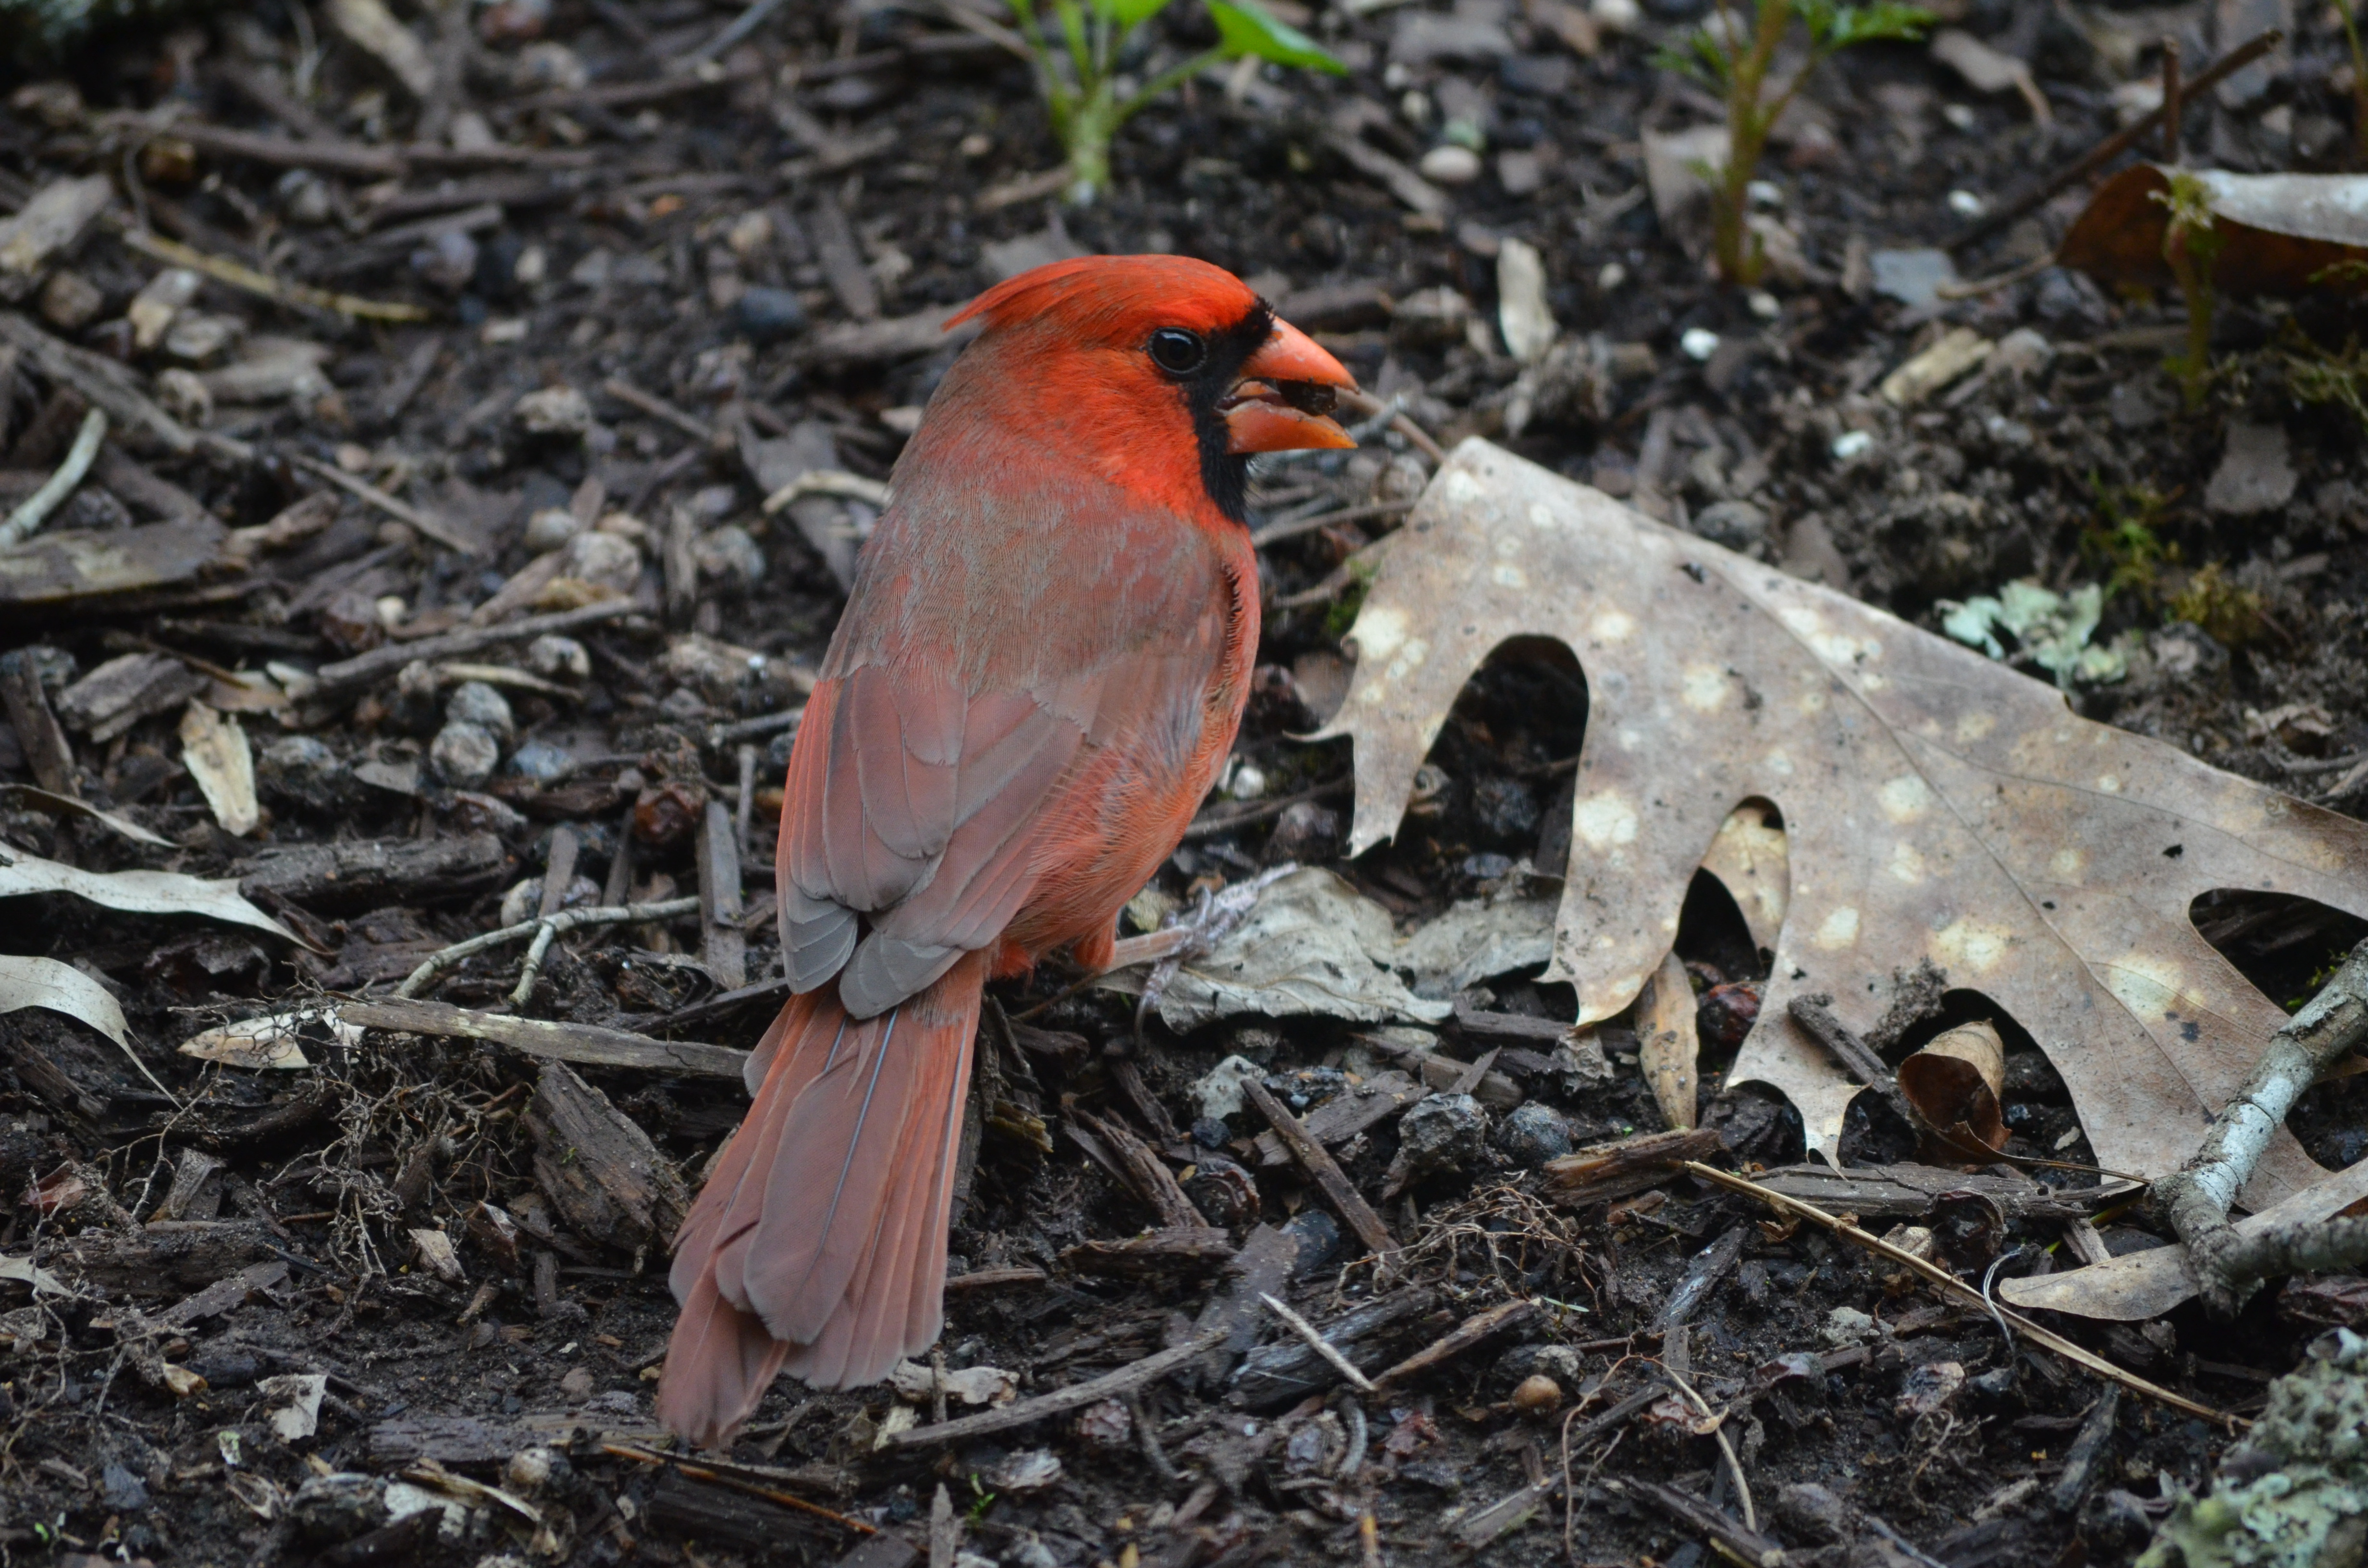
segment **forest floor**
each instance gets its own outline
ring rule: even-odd
[[[678,64],[735,14],[695,0],[512,0],[412,17],[395,66],[279,2],[109,35],[0,113],[0,205],[89,176],[114,181],[113,215],[11,290],[0,497],[14,506],[63,460],[108,365],[201,438],[123,429],[51,528],[144,532],[131,590],[0,597],[0,684],[58,715],[62,757],[0,722],[0,854],[232,880],[298,938],[51,893],[0,901],[0,952],[68,960],[120,1003],[131,1052],[53,1011],[0,1014],[0,1252],[49,1270],[58,1292],[0,1278],[0,1562],[478,1561],[870,1563],[935,1558],[1012,1564],[1704,1562],[1705,1537],[1633,1483],[1660,1483],[1817,1562],[2123,1563],[2180,1489],[2206,1485],[2228,1430],[2103,1386],[1881,1259],[1683,1176],[1576,1200],[1538,1168],[1548,1156],[1665,1128],[1622,1020],[1598,1030],[1610,1077],[1563,1071],[1572,993],[1518,970],[1467,991],[1434,1038],[1317,1017],[1237,1020],[1134,1046],[1133,1001],[1050,974],[1000,987],[953,1242],[941,1381],[829,1394],[779,1385],[723,1466],[677,1467],[650,1410],[669,1326],[666,1235],[746,1100],[732,1062],[779,1006],[770,864],[791,714],[820,658],[879,482],[951,359],[942,316],[994,280],[1076,252],[1180,251],[1237,271],[1445,447],[1477,435],[1704,536],[1938,631],[1951,605],[2016,582],[2109,588],[2094,634],[2117,676],[2073,689],[2078,710],[2354,816],[2368,799],[2368,375],[2343,306],[2222,301],[2215,375],[2192,408],[2162,366],[2185,316],[2044,267],[2084,187],[1953,254],[1963,277],[2023,276],[1957,300],[1931,295],[1931,249],[2111,133],[2175,36],[2192,74],[2251,8],[1960,0],[1947,21],[2032,67],[2050,123],[1904,44],[1861,48],[1819,69],[1776,143],[1760,207],[1791,240],[1763,294],[1719,286],[1646,192],[1646,140],[1715,120],[1718,104],[1651,61],[1697,6],[1349,7],[1307,21],[1349,74],[1219,73],[1140,116],[1102,202],[1063,204],[1053,141],[1024,64],[928,5],[790,6],[699,73]],[[1361,449],[1260,463],[1253,526],[1344,513],[1261,551],[1269,607],[1240,758],[1143,911],[1288,859],[1336,869],[1409,929],[1517,873],[1549,887],[1567,856],[1583,679],[1512,649],[1473,683],[1435,747],[1429,813],[1390,846],[1344,859],[1348,748],[1306,741],[1345,687],[1340,646],[1376,544],[1429,471],[1417,444],[1376,427]],[[2329,1280],[2266,1291],[2231,1325],[2190,1304],[2150,1324],[2056,1327],[2200,1405],[2245,1415],[2324,1327],[2368,1317],[2368,1288]],[[1496,1134],[1390,1193],[1397,1123],[1379,1111],[1332,1152],[1399,1244],[1377,1260],[1252,1108],[1212,1117],[1202,1080],[1234,1056],[1301,1116],[1389,1085],[1475,1092]],[[2190,151],[2236,170],[2340,167],[2351,142],[2340,35],[2315,4],[2264,67],[2190,107]],[[1676,938],[1706,1006],[1698,1110],[1738,1169],[1803,1158],[1790,1108],[1724,1081],[1767,960],[1705,878]],[[540,914],[629,901],[678,911],[561,937],[517,1006],[520,942],[471,955],[425,987],[434,1002],[574,1027],[575,1070],[388,1000],[428,954]],[[2229,895],[2197,912],[2207,937],[2290,1007],[2363,927],[2320,907]],[[262,1071],[176,1050],[205,1028],[335,996],[381,1003],[378,1023],[303,1027],[304,1072]],[[375,321],[216,281],[165,301],[131,230],[416,317]],[[1536,247],[1566,352],[1526,369],[1497,329],[1506,241]],[[194,714],[242,726],[260,813],[234,835],[190,765]],[[2009,1152],[2046,1157],[2078,1127],[2044,1058],[2011,1055]],[[1958,327],[2002,345],[1990,364],[1909,407],[1879,394],[1884,377]],[[2316,1090],[2294,1123],[2323,1165],[2362,1158],[2368,1078]],[[1330,1332],[1371,1376],[1447,1339],[1436,1362],[1354,1392],[1258,1301],[1269,1292]],[[1113,1373],[1107,1397],[954,1441],[928,1426],[1025,1403]],[[2027,1218],[1980,1244],[2027,1273],[2066,1244],[2062,1218]],[[1166,1226],[1178,1185],[1204,1248],[1112,1257],[1108,1244]],[[1872,1165],[1913,1152],[1903,1125],[1858,1111],[1843,1151]],[[2135,1208],[2091,1233],[2115,1254],[2164,1244]],[[1162,51],[1199,46],[1190,4],[1151,29]],[[537,640],[466,635],[526,616],[568,618]],[[811,472],[841,476],[768,516],[764,497]]]

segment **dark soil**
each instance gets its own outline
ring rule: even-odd
[[[536,1063],[493,1045],[314,1031],[306,1075],[209,1065],[172,1048],[210,1025],[324,993],[384,992],[437,947],[494,928],[506,891],[541,872],[565,827],[577,872],[611,892],[661,900],[696,888],[694,823],[711,798],[748,815],[746,978],[772,973],[771,827],[787,730],[719,733],[792,703],[835,615],[858,504],[815,497],[768,519],[757,510],[780,442],[800,463],[882,479],[954,348],[881,350],[846,335],[860,319],[952,306],[1016,267],[1073,250],[1178,250],[1245,275],[1443,442],[1481,436],[1937,629],[1945,601],[2018,578],[2113,585],[2098,642],[2128,655],[2127,678],[2075,693],[2093,714],[2356,815],[2368,803],[2368,422],[2297,396],[2296,374],[2367,325],[2325,302],[2221,301],[2224,371],[2186,412],[2160,364],[2183,315],[2055,270],[1925,311],[1869,288],[1868,254],[1944,241],[1953,190],[1998,206],[2115,125],[2112,89],[2154,65],[2114,44],[2140,14],[1975,0],[1955,19],[2032,64],[2055,114],[1984,97],[1906,47],[1861,49],[1817,74],[1797,133],[1767,171],[1806,266],[1759,304],[1709,279],[1642,198],[1643,141],[1716,108],[1648,63],[1687,0],[1576,57],[1544,23],[1486,0],[1511,53],[1392,59],[1415,8],[1309,24],[1355,67],[1339,80],[1264,72],[1146,111],[1120,140],[1117,187],[1092,209],[1005,198],[1058,151],[1019,62],[922,6],[791,5],[723,58],[721,81],[620,96],[732,18],[697,0],[503,0],[474,27],[412,17],[442,83],[424,106],[357,50],[278,4],[95,41],[0,123],[0,196],[102,172],[124,183],[118,211],[275,275],[381,301],[418,302],[429,321],[359,324],[209,283],[191,308],[321,346],[326,381],[243,403],[218,388],[210,429],[254,444],[251,462],[126,449],[233,528],[261,524],[321,487],[293,457],[333,464],[483,541],[473,557],[337,492],[334,520],[251,570],[120,600],[0,608],[6,649],[46,648],[51,698],[127,652],[161,648],[232,669],[301,671],[463,624],[531,558],[529,518],[574,503],[640,548],[635,614],[575,633],[588,673],[558,649],[507,689],[507,761],[454,790],[421,766],[450,696],[392,679],[244,719],[261,765],[262,825],[243,839],[219,827],[180,759],[178,705],[94,741],[69,726],[91,801],[171,839],[170,850],[12,796],[0,841],[90,869],[245,875],[266,846],[495,835],[494,858],[460,884],[345,902],[318,885],[273,910],[322,951],[58,897],[0,902],[0,951],[71,960],[121,998],[146,1073],[81,1025],[39,1010],[0,1016],[0,1247],[85,1289],[71,1301],[0,1284],[0,1560],[366,1562],[345,1524],[288,1510],[308,1477],[398,1472],[424,1426],[452,1471],[499,1483],[517,1450],[555,1447],[548,1479],[511,1468],[567,1562],[835,1562],[859,1543],[837,1516],[924,1539],[940,1484],[992,1562],[1459,1561],[1458,1528],[1505,1495],[1568,1469],[1576,1493],[1476,1552],[1480,1562],[1705,1562],[1707,1546],[1618,1478],[1662,1481],[1740,1518],[1718,1444],[1676,1394],[1565,1452],[1562,1434],[1648,1385],[1656,1364],[1685,1369],[1734,1444],[1762,1531],[1803,1562],[2121,1562],[2178,1486],[2195,1488],[2226,1432],[2132,1399],[1937,1301],[1888,1265],[1690,1180],[1577,1210],[1557,1207],[1509,1139],[1385,1207],[1406,1248],[1395,1267],[1353,1261],[1293,1167],[1247,1161],[1256,1111],[1197,1127],[1192,1085],[1239,1053],[1305,1112],[1374,1065],[1347,1026],[1288,1019],[1219,1028],[1130,1053],[1130,1007],[1094,993],[1053,1001],[1000,1052],[965,1199],[954,1274],[1035,1270],[950,1295],[944,1364],[1018,1376],[1022,1399],[1118,1368],[1186,1338],[1235,1286],[1209,1266],[1099,1278],[1062,1260],[1154,1217],[1064,1131],[1084,1111],[1136,1124],[1237,1241],[1261,1220],[1313,1237],[1280,1291],[1320,1324],[1379,1298],[1429,1292],[1357,1358],[1371,1370],[1526,1297],[1523,1324],[1361,1402],[1318,1392],[1245,1403],[1219,1354],[1121,1402],[947,1450],[876,1451],[881,1392],[770,1395],[734,1452],[805,1512],[615,1454],[662,1440],[650,1393],[674,1312],[659,1249],[552,1228],[524,1124]],[[1338,700],[1338,642],[1383,519],[1338,523],[1269,549],[1259,690],[1239,748],[1286,811],[1220,803],[1161,875],[1177,898],[1282,858],[1333,863],[1409,924],[1568,851],[1566,771],[1584,731],[1585,682],[1566,655],[1510,648],[1467,694],[1436,748],[1428,812],[1394,846],[1340,863],[1349,757],[1298,740]],[[702,1007],[698,919],[586,934],[554,947],[526,1012],[666,1037],[747,1046],[771,1001]],[[2233,1326],[2189,1307],[2146,1325],[2059,1324],[2140,1374],[2226,1412],[2257,1406],[2340,1303],[2362,1293],[2265,1291]],[[2349,104],[2325,7],[2304,16],[2278,68],[2245,100],[2190,114],[2186,143],[2226,167],[2340,166]],[[111,110],[400,147],[463,117],[513,149],[477,166],[324,178],[168,142],[140,149]],[[2197,911],[2201,928],[2289,1006],[2361,933],[2357,922],[2237,892]],[[1262,468],[1257,522],[1410,494],[1427,469],[1398,435]],[[746,1097],[734,1083],[655,1074],[585,1072],[694,1184]],[[1612,1025],[1607,1086],[1508,1051],[1502,1070],[1579,1144],[1661,1123]],[[1565,337],[1613,369],[1521,379],[1493,325],[1499,239],[1534,244]],[[2037,331],[2053,353],[1900,411],[1874,388],[1949,327]],[[1799,1157],[1785,1108],[1726,1092],[1745,991],[1705,1006],[1705,1122],[1736,1161]],[[1462,121],[1486,147],[1482,174],[1425,220],[1343,159],[1338,134],[1412,164]],[[147,375],[123,316],[156,265],[95,232],[70,267],[100,302],[57,331]],[[9,505],[55,465],[82,411],[28,363],[6,371]],[[104,1270],[114,1227],[162,1218],[176,1170],[192,1148],[223,1163],[170,1212],[243,1251]],[[1762,958],[1705,878],[1678,948],[1702,987],[1756,979]],[[2284,433],[2287,494],[2243,513],[2214,502],[2232,422]],[[2011,1153],[2048,1155],[2073,1108],[2035,1051],[2009,1069]],[[2315,1092],[2295,1127],[2322,1162],[2362,1154],[2368,1091],[2353,1077]],[[514,1515],[473,1512],[443,1540],[381,1538],[392,1559],[471,1562],[531,1545]],[[2078,209],[2078,190],[1961,254],[1968,278],[2044,255]],[[432,994],[500,1010],[518,976],[516,946],[469,960]],[[328,1375],[315,1435],[283,1442],[256,1383]],[[2038,1221],[1964,1243],[2010,1273],[2055,1266],[2062,1232]],[[1571,1016],[1568,992],[1516,972],[1465,1005],[1541,1019]],[[590,428],[538,434],[515,414],[521,396],[572,387],[589,400]],[[86,483],[53,527],[109,528],[154,509]],[[1378,1196],[1398,1135],[1390,1121],[1342,1146],[1350,1178]],[[168,1310],[237,1267],[286,1269],[188,1324]],[[308,108],[274,116],[245,80],[310,76]],[[1709,1249],[1711,1290],[1677,1326],[1656,1320]],[[1848,1144],[1872,1162],[1913,1145],[1879,1113]],[[2113,1250],[2159,1245],[2142,1210],[2102,1228]],[[2208,7],[2144,14],[2205,49]],[[30,781],[25,746],[0,722],[0,784]],[[414,1230],[453,1238],[461,1278],[439,1278]],[[1156,48],[1198,47],[1201,14],[1182,5]],[[1011,1015],[1059,995],[1066,976],[999,993]],[[530,1221],[523,1245],[490,1239],[488,1202]],[[201,1390],[153,1386],[159,1359],[203,1376]],[[1522,1381],[1556,1380],[1555,1408],[1512,1402]],[[1441,1052],[1470,1062],[1496,1041],[1449,1032]]]

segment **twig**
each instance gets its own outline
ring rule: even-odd
[[[1294,805],[1336,797],[1352,790],[1354,779],[1345,777],[1291,795],[1239,804],[1232,808],[1213,807],[1201,812],[1186,827],[1183,837],[1186,842],[1230,831],[1277,816]]]
[[[726,745],[741,741],[771,734],[784,729],[792,729],[801,722],[804,709],[803,705],[796,708],[709,728],[706,739],[710,749],[720,751]]]
[[[995,1410],[893,1434],[883,1445],[890,1449],[907,1449],[954,1443],[1024,1426],[1140,1389],[1188,1363],[1223,1342],[1231,1331],[1220,1329],[1197,1335],[1193,1339],[1095,1379]]]
[[[1438,1339],[1381,1372],[1372,1381],[1376,1389],[1388,1390],[1463,1353],[1494,1335],[1530,1317],[1537,1309],[1529,1300],[1515,1300],[1472,1315]]]
[[[2263,1274],[2247,1271],[2291,1253],[2299,1237],[2293,1229],[2272,1238],[2239,1239],[2227,1213],[2295,1101],[2333,1062],[2368,1039],[2368,941],[2356,947],[2315,997],[2278,1030],[2242,1088],[2217,1115],[2194,1155],[2181,1169],[2155,1185],[2155,1196],[2188,1250],[2207,1311],[2223,1319],[2233,1315]]]
[[[1788,1014],[1793,1022],[1832,1055],[1862,1084],[1879,1093],[1910,1126],[1919,1124],[1888,1065],[1830,1013],[1830,995],[1794,996],[1788,1005]]]
[[[611,376],[603,381],[602,390],[610,396],[641,413],[668,424],[705,445],[712,445],[718,436],[714,427],[668,403],[634,386],[620,377]]]
[[[36,531],[53,510],[70,495],[88,472],[108,432],[108,423],[105,410],[93,406],[85,414],[74,441],[63,462],[46,481],[0,523],[0,551],[15,546]]]
[[[160,408],[138,385],[132,372],[120,363],[63,342],[16,311],[0,311],[0,340],[21,349],[46,379],[71,386],[95,406],[105,409],[119,426],[145,428],[174,453],[187,454],[203,447],[242,463],[253,460],[254,449],[246,442],[211,432],[193,431]]]
[[[1443,465],[1447,454],[1435,439],[1405,413],[1397,412],[1391,418],[1389,426],[1423,452],[1435,466]],[[1381,400],[1359,389],[1347,389],[1338,392],[1338,402],[1352,414],[1369,415],[1380,413],[1386,406]]]
[[[1184,1478],[1168,1457],[1158,1437],[1139,1389],[1130,1391],[1123,1398],[1138,1439],[1138,1445],[1146,1461],[1163,1480],[1172,1483],[1181,1482]]]
[[[2099,144],[2085,156],[1993,213],[1979,220],[1942,244],[1945,250],[1955,251],[2002,230],[2041,206],[2065,189],[2084,179],[2154,132],[2165,119],[2162,105]],[[2242,45],[2184,86],[2186,97],[2197,97],[2263,55],[2283,40],[2284,33],[2271,28]]]
[[[754,0],[741,15],[699,47],[677,57],[679,61],[699,62],[713,59],[748,36],[780,6],[782,0]]]
[[[449,522],[417,508],[330,464],[300,453],[290,453],[288,459],[292,464],[326,480],[442,544],[463,554],[474,556],[483,552],[483,544],[458,532]]]
[[[1757,1534],[1759,1527],[1753,1500],[1737,1455],[1722,1422],[1712,1432],[1736,1490],[1747,1528]],[[1660,1370],[1708,1420],[1718,1421],[1718,1415],[1687,1380],[1674,1369],[1663,1364]]]
[[[1260,549],[1339,523],[1356,522],[1382,517],[1401,515],[1413,509],[1417,502],[1406,500],[1381,502],[1338,509],[1270,524],[1253,532],[1251,541],[1254,548]]]
[[[1367,1394],[1378,1392],[1375,1385],[1300,1314],[1270,1294],[1261,1293],[1258,1300],[1288,1326],[1303,1338],[1315,1353],[1341,1375],[1351,1386]]]
[[[819,469],[808,471],[767,496],[759,510],[768,517],[808,495],[822,494],[884,507],[892,497],[888,484],[841,470]]]
[[[584,1065],[626,1068],[739,1080],[749,1052],[735,1048],[689,1041],[659,1040],[637,1034],[584,1024],[530,1019],[469,1009],[437,1001],[388,996],[336,1003],[332,1010],[338,1021],[367,1029],[488,1040],[532,1056]]]
[[[1385,1256],[1396,1250],[1396,1243],[1375,1212],[1351,1184],[1328,1152],[1266,1087],[1254,1078],[1242,1079],[1243,1093],[1268,1120],[1289,1151],[1328,1198],[1333,1206],[1372,1253]]]
[[[489,626],[464,629],[405,643],[390,644],[317,670],[309,696],[325,696],[365,686],[393,675],[414,661],[436,661],[504,643],[532,640],[546,634],[570,631],[586,625],[621,618],[635,611],[632,600],[615,599],[561,612]]]
[[[1797,1216],[1917,1274],[1944,1293],[1965,1303],[1988,1310],[1979,1292],[1940,1267],[1886,1243],[1858,1227],[1816,1207],[1729,1172],[1694,1161],[1684,1161],[1679,1168],[1714,1185],[1759,1199],[1781,1212]],[[2029,1340],[2092,1372],[2167,1406],[2231,1427],[2245,1424],[2239,1417],[2197,1403],[2144,1380],[2018,1313],[1999,1309],[2000,1314]]]
[[[563,911],[547,920],[538,918],[481,935],[446,948],[426,958],[395,990],[396,997],[413,999],[438,976],[474,954],[524,937],[534,937],[548,929],[553,937],[584,926],[655,922],[696,913],[700,901],[695,896],[654,903],[616,906],[589,906]]]
[[[1753,1568],[1781,1568],[1787,1556],[1780,1545],[1747,1527],[1740,1527],[1721,1510],[1672,1486],[1632,1477],[1606,1479],[1605,1486],[1616,1493],[1633,1493],[1651,1501],[1685,1526],[1708,1537],[1722,1554]]]
[[[306,306],[357,319],[393,323],[423,322],[432,319],[432,312],[420,306],[402,302],[375,301],[279,279],[234,261],[212,256],[142,229],[126,227],[120,235],[125,247],[169,264],[199,271],[222,283],[275,301]]]
[[[1982,278],[1941,283],[1934,288],[1935,298],[1952,301],[1972,298],[1998,291],[2034,278],[2056,265],[2056,253],[2051,249],[2040,256],[2001,273]]]
[[[602,1442],[601,1450],[611,1456],[659,1467],[670,1466],[685,1476],[717,1484],[821,1517],[859,1535],[869,1536],[880,1533],[877,1526],[836,1512],[777,1488],[767,1487],[701,1465],[694,1464],[623,1443]]]

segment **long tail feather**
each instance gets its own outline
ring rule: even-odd
[[[877,1381],[902,1358],[924,1350],[939,1335],[953,1174],[985,964],[969,956],[917,996],[874,1018],[849,1019],[832,988],[792,998],[751,1062],[764,1074],[751,1108],[681,1228],[670,1279],[681,1309],[659,1391],[659,1415],[668,1426],[703,1447],[727,1443],[784,1368],[819,1388],[842,1388]]]

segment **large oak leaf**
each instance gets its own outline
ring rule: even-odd
[[[1792,881],[1766,1004],[1731,1076],[1774,1085],[1801,1109],[1811,1146],[1833,1156],[1855,1085],[1785,1017],[1791,996],[1827,991],[1843,1023],[1865,1031],[1885,1013],[1895,978],[1928,961],[2020,1021],[2063,1075],[2099,1160],[2108,1168],[2156,1176],[2178,1166],[2284,1017],[2196,933],[2190,903],[2211,889],[2277,891],[2368,916],[2368,827],[2212,767],[2172,747],[2075,716],[2057,691],[1883,612],[1717,548],[1474,438],[1454,451],[1389,550],[1355,622],[1353,686],[1327,733],[1354,739],[1357,852],[1395,834],[1419,767],[1462,685],[1492,650],[1515,636],[1552,637],[1574,651],[1588,681],[1589,710],[1573,802],[1572,847],[1547,977],[1575,984],[1584,1022],[1625,1009],[1671,946],[1689,881],[1733,807],[1761,797],[1782,809]],[[2283,1132],[2246,1198],[2259,1207],[2324,1175]]]

